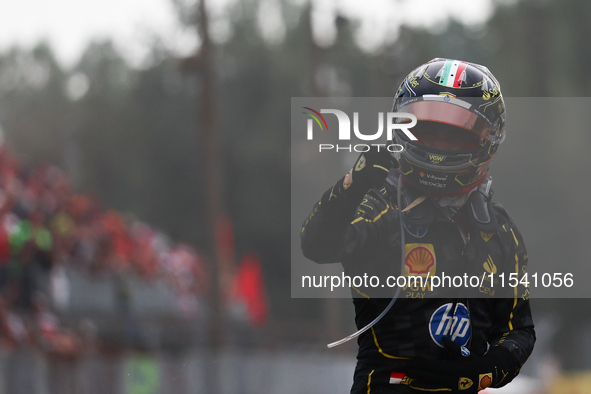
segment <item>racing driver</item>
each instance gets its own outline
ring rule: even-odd
[[[502,206],[492,201],[491,177],[487,174],[493,157],[505,137],[505,105],[498,81],[486,67],[465,61],[436,58],[416,68],[402,82],[395,97],[393,111],[415,115],[417,122],[410,130],[415,139],[395,128],[391,142],[405,148],[396,154],[376,147],[360,155],[352,169],[325,192],[301,227],[301,244],[304,255],[317,263],[341,263],[347,276],[377,275],[384,284],[389,276],[417,277],[426,281],[398,287],[351,287],[356,316],[358,353],[351,394],[442,392],[451,393],[476,393],[488,387],[501,387],[512,381],[533,350],[535,335],[529,304],[527,283],[519,282],[527,268],[527,252],[521,235],[512,219]],[[451,277],[478,277],[477,286],[458,285]],[[500,274],[515,276],[514,286],[499,286]],[[439,280],[446,277],[450,278],[446,285]]]

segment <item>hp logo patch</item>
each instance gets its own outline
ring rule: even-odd
[[[451,311],[453,304],[448,303],[439,307],[432,315],[429,324],[429,328],[430,334],[434,342],[441,347],[443,347],[442,338],[447,337],[462,346],[466,345],[471,336],[471,327],[469,314],[465,305],[461,303],[457,303],[454,313]]]

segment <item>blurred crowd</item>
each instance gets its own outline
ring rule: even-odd
[[[131,219],[118,211],[104,208],[96,196],[73,192],[66,173],[52,165],[40,165],[33,168],[23,168],[10,151],[0,147],[0,347],[9,350],[24,344],[39,346],[48,352],[64,356],[75,355],[81,348],[81,334],[70,328],[62,327],[55,307],[67,303],[69,295],[65,271],[77,270],[87,275],[118,278],[124,275],[133,275],[146,281],[165,280],[174,289],[180,313],[194,314],[198,300],[207,290],[207,276],[202,259],[194,248],[186,244],[173,243],[165,233],[143,222]]]

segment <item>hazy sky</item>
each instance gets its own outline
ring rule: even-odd
[[[198,44],[194,32],[184,30],[180,27],[172,0],[7,0],[2,6],[0,17],[0,52],[14,45],[31,47],[41,40],[48,41],[60,60],[67,65],[73,64],[91,38],[113,38],[117,45],[131,61],[140,64],[150,42],[156,36],[160,37],[168,46],[181,53],[190,53]],[[435,26],[450,15],[468,23],[482,22],[490,13],[492,0],[457,0],[453,2],[444,2],[436,0],[314,0],[313,21],[316,35],[328,43],[333,35],[332,21],[337,9],[345,15],[362,21],[358,39],[366,48],[373,48],[387,38],[393,39],[400,23]],[[284,27],[276,0],[263,0],[259,16],[264,34],[270,37],[281,37]],[[224,9],[233,5],[239,0],[206,0],[213,15],[215,34],[222,39],[229,34],[228,25],[223,23]],[[304,0],[286,0],[301,4]]]

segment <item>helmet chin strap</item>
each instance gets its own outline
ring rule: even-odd
[[[372,321],[364,327],[357,331],[340,340],[327,344],[327,348],[333,348],[359,336],[371,328],[385,316],[395,303],[402,289],[398,286],[392,299],[383,311]],[[401,276],[404,276],[405,266],[404,262],[405,260],[405,231],[402,216],[402,212],[403,212],[409,209],[408,207],[401,211],[401,202],[402,176],[399,175],[397,185],[397,203],[399,211],[400,237],[401,259]],[[420,201],[416,202],[422,198],[420,197],[412,203],[417,202],[415,206],[424,201],[427,196]]]

